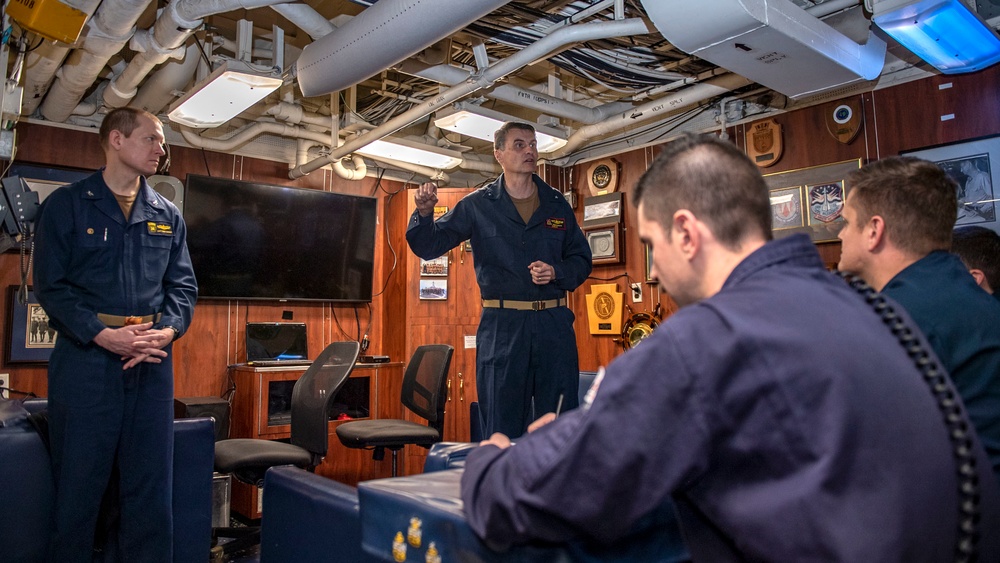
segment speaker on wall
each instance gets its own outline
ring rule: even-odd
[[[187,398],[174,398],[175,408],[175,418],[212,418],[215,426],[215,441],[227,439],[229,435],[230,415],[230,405],[227,400],[216,397],[187,397]]]
[[[182,182],[178,179],[174,177],[165,175],[154,175],[147,178],[148,184],[158,193],[173,203],[183,214],[183,207],[184,191]]]

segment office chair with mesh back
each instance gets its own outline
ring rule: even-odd
[[[398,451],[408,444],[418,445],[427,448],[442,440],[446,394],[446,379],[454,349],[450,345],[421,345],[414,352],[406,368],[402,385],[401,401],[410,410],[428,421],[427,425],[403,420],[387,419],[375,419],[345,423],[338,426],[335,432],[343,445],[357,449],[374,449],[373,460],[383,460],[385,448],[392,452],[392,476],[398,476]]]
[[[359,353],[359,344],[355,342],[335,342],[328,345],[293,386],[291,402],[291,432],[290,443],[258,439],[229,439],[216,442],[214,463],[216,472],[232,474],[238,480],[262,488],[266,471],[273,466],[294,465],[311,471],[321,463],[327,452],[329,411],[333,400],[352,372]],[[259,528],[239,528],[235,529],[215,529],[214,537],[236,537],[237,539],[214,548],[213,552],[233,553],[259,543]]]

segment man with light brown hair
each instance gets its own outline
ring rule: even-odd
[[[871,163],[847,177],[848,193],[843,214],[846,222],[839,235],[843,245],[839,269],[857,274],[877,290],[899,303],[923,332],[952,378],[991,460],[995,472],[1000,476],[1000,304],[979,288],[959,258],[950,252],[958,205],[955,182],[938,165],[912,157],[891,157]]]

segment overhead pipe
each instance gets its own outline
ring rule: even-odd
[[[74,46],[48,40],[44,40],[39,47],[28,53],[25,59],[25,68],[23,84],[22,115],[29,115],[36,110],[43,100],[58,70]],[[84,13],[90,18],[96,10],[102,0],[87,0],[83,2],[65,2]]]
[[[289,176],[294,179],[307,174],[325,165],[326,161],[331,162],[398,130],[471,93],[490,86],[493,82],[569,44],[596,39],[651,33],[645,21],[637,18],[608,22],[578,24],[562,28],[507,58],[470,76],[467,82],[454,86],[426,101],[411,108],[361,136],[355,138],[334,150],[327,157],[316,159],[291,170]]]
[[[307,4],[301,3],[285,3],[271,6],[271,9],[279,14],[302,30],[314,40],[319,39],[338,29],[332,23]]]
[[[59,70],[56,79],[51,86],[41,107],[41,114],[49,121],[62,122],[72,115],[73,110],[93,84],[110,59],[120,51],[134,33],[136,22],[149,4],[151,0],[105,0],[87,23],[82,36],[81,47],[73,52]]]
[[[386,167],[409,171],[420,175],[432,180],[447,184],[450,180],[450,176],[442,170],[388,158],[380,157],[377,158],[368,156],[370,159]]]
[[[154,114],[158,113],[172,102],[177,97],[175,93],[185,88],[193,79],[198,67],[200,51],[196,42],[192,40],[188,45],[184,56],[180,61],[170,60],[148,78],[138,91],[137,95],[127,104],[131,107],[142,109]]]
[[[308,97],[322,95],[341,90],[361,82],[464,28],[473,22],[506,4],[509,0],[380,0],[363,11],[338,29],[307,46],[295,63],[296,74],[301,93]]]
[[[615,114],[631,108],[631,104],[624,102],[611,102],[593,108],[509,84],[500,84],[484,94],[487,97],[527,108],[534,109],[546,114],[588,124],[600,122]],[[401,72],[450,86],[461,83],[468,79],[469,73],[459,68],[445,64],[430,66],[411,60],[406,60],[398,67]]]
[[[549,156],[547,160],[557,160],[575,151],[591,139],[617,131],[624,131],[642,123],[655,119],[661,119],[668,114],[753,83],[753,81],[738,75],[730,73],[687,88],[665,97],[655,99],[603,122],[582,127],[571,135],[566,145]]]
[[[286,137],[311,140],[329,147],[332,138],[328,134],[274,122],[255,122],[239,130],[226,139],[211,139],[200,136],[193,129],[186,127],[179,127],[181,134],[188,143],[195,147],[223,152],[230,151],[251,141],[255,137],[262,134],[269,134]]]
[[[333,127],[334,121],[333,117],[305,111],[299,104],[282,101],[274,104],[265,109],[265,113],[272,116],[277,120],[294,124],[304,123],[309,125],[320,126],[330,131]]]
[[[347,169],[344,165],[342,160],[338,160],[331,163],[331,167],[338,176],[344,179],[351,180],[362,180],[367,174],[367,166],[362,157],[358,155],[352,155],[351,159],[354,169]]]
[[[171,58],[180,58],[185,55],[181,48],[186,40],[202,23],[202,18],[215,14],[241,9],[252,9],[283,3],[283,0],[176,0],[166,5],[150,29],[136,32],[130,45],[132,49],[138,52],[126,68],[111,83],[104,93],[104,103],[111,108],[124,107],[137,93],[137,87],[155,67]]]

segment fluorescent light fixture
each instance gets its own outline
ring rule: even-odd
[[[458,152],[401,138],[386,137],[375,141],[355,151],[356,153],[376,159],[383,158],[405,162],[442,170],[455,168],[463,162],[463,157]]]
[[[468,136],[492,142],[494,138],[494,134],[505,122],[512,121],[527,122],[506,114],[471,104],[459,103],[450,108],[439,112],[434,124],[439,128],[459,133]],[[567,144],[566,134],[556,128],[538,124],[530,124],[535,128],[538,152],[543,153],[551,152],[559,149]]]
[[[242,61],[227,60],[174,104],[168,114],[170,120],[185,126],[197,128],[208,128],[220,126],[258,102],[283,84],[281,77],[273,73],[263,73],[255,70]]]
[[[1000,61],[1000,36],[961,0],[884,0],[875,2],[873,21],[898,42],[928,63],[944,73],[949,74],[978,71]]]

